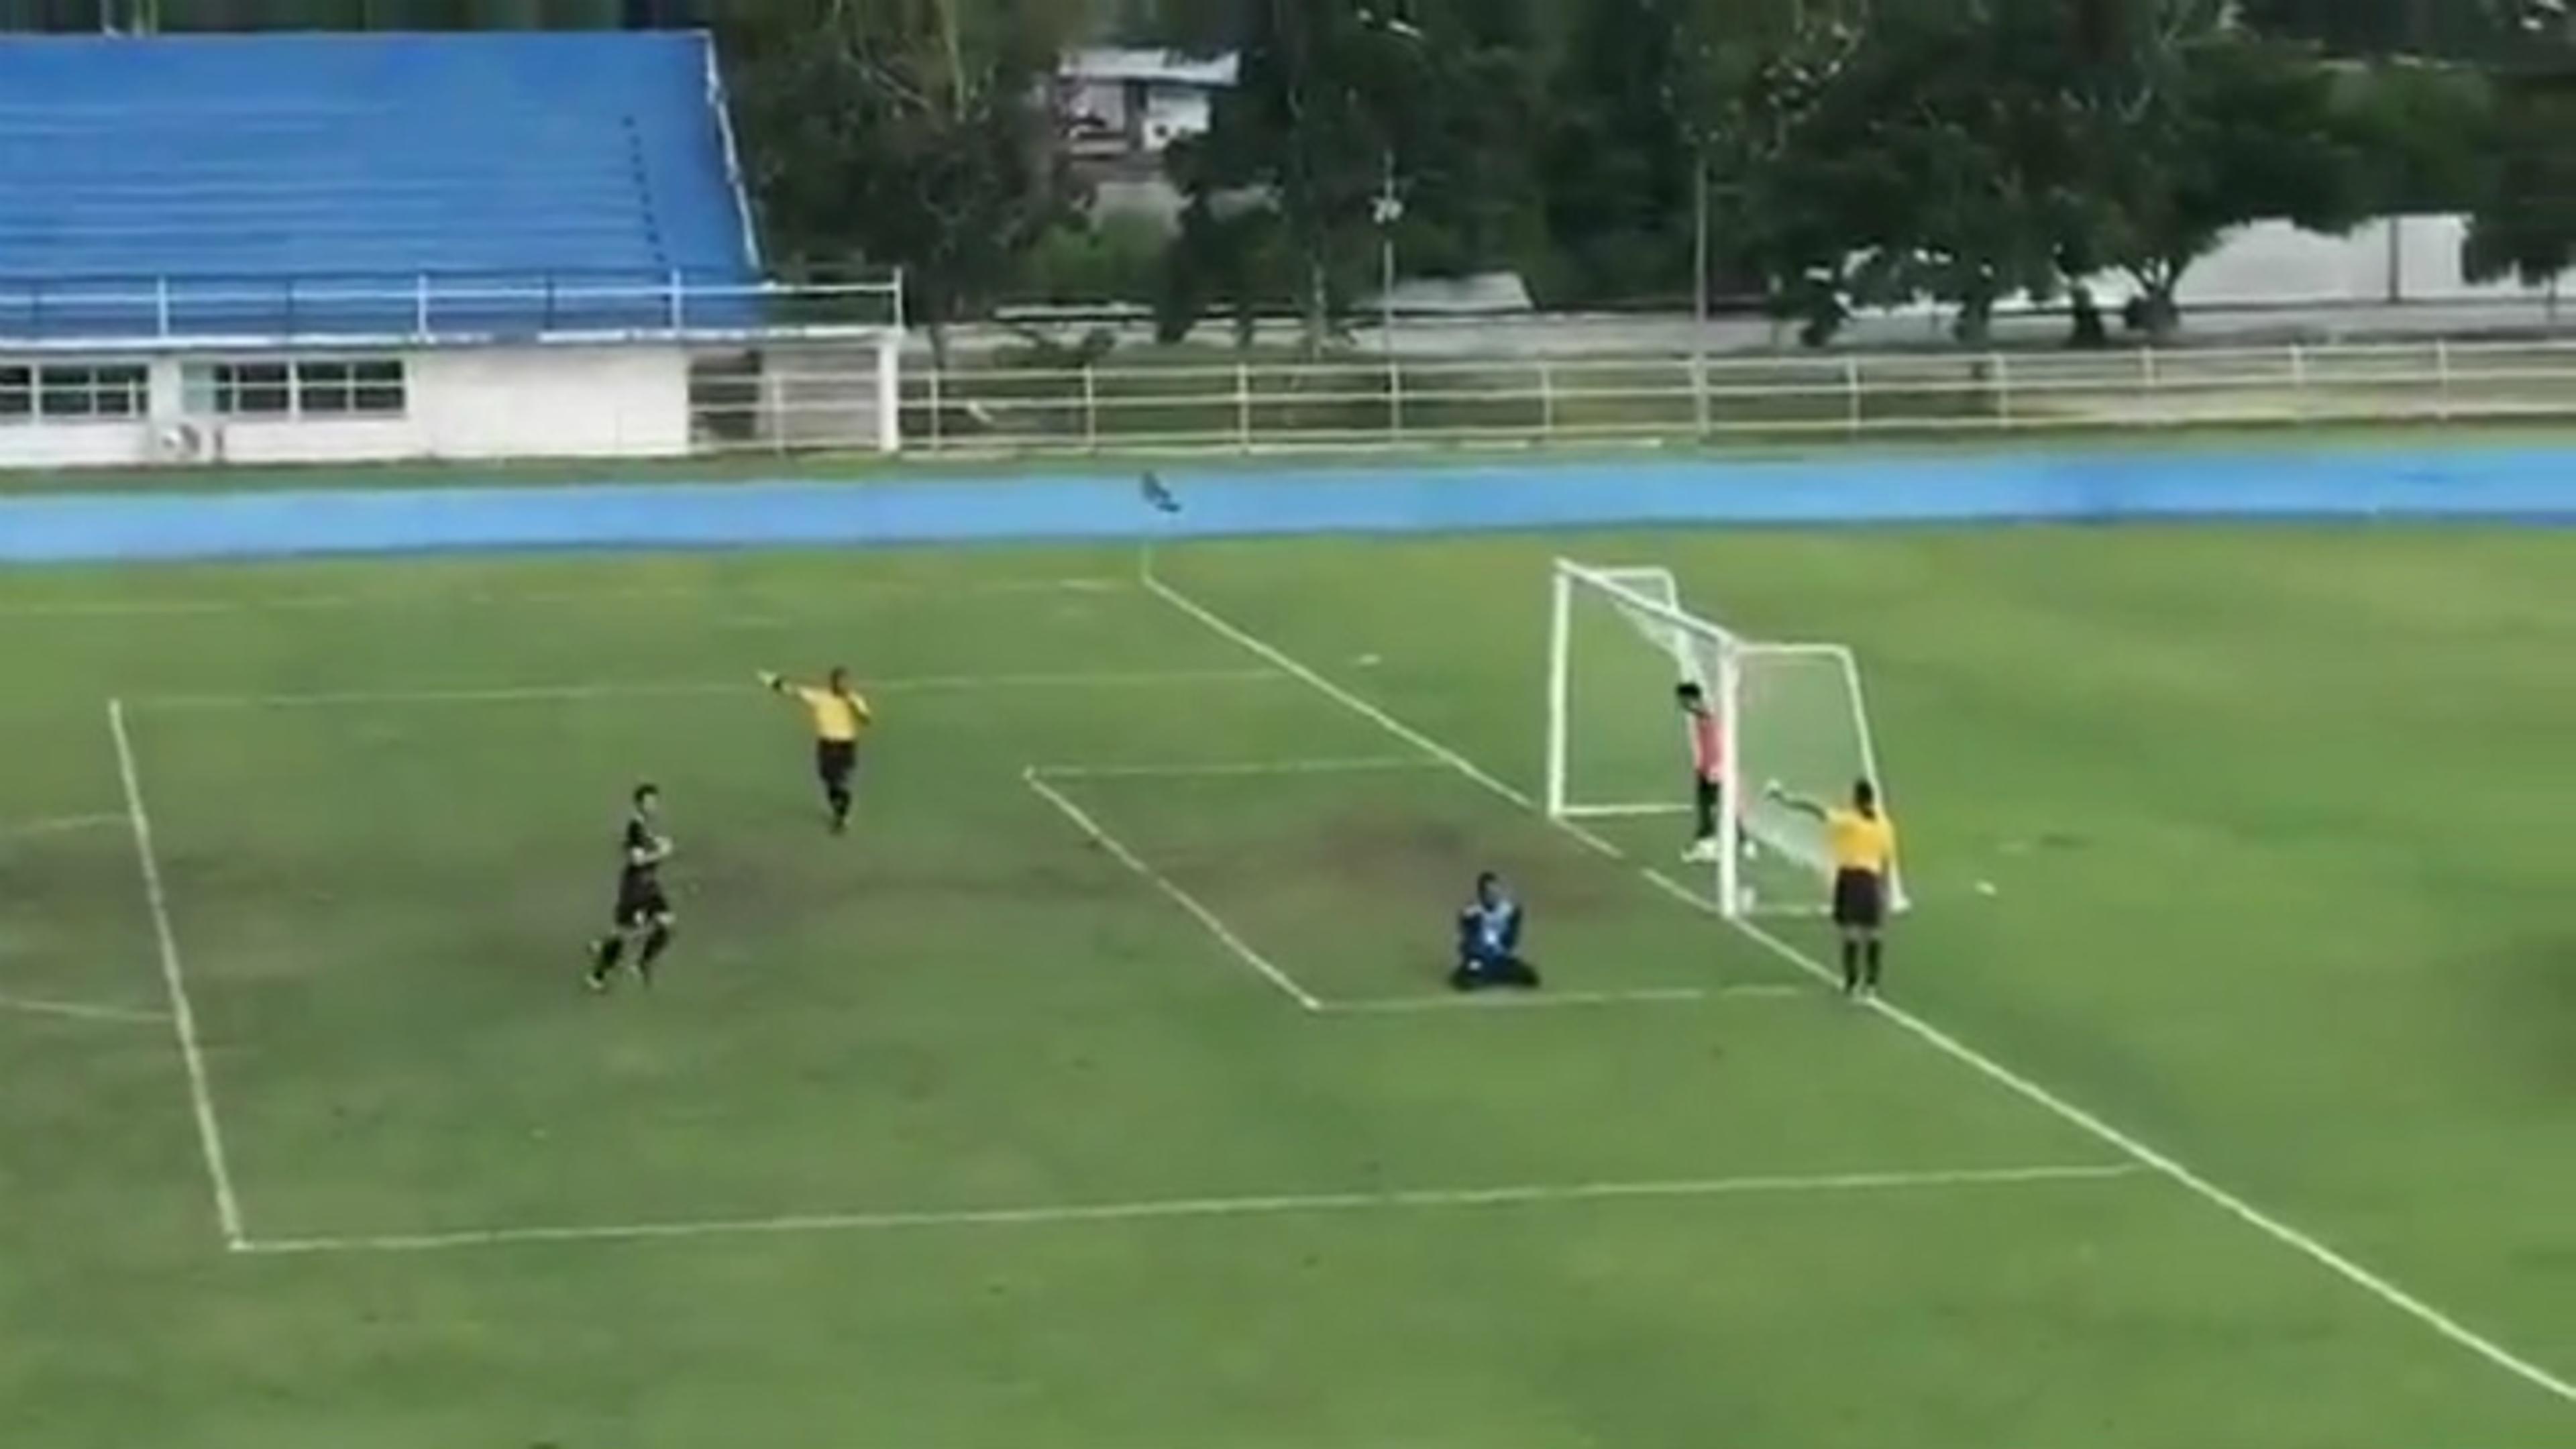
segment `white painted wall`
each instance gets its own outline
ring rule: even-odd
[[[684,349],[664,346],[452,349],[413,355],[410,408],[417,456],[447,458],[672,456],[687,453],[690,443],[688,363]]]
[[[2548,289],[2524,287],[2510,280],[2474,285],[2466,279],[2460,260],[2469,225],[2466,216],[2427,214],[2375,219],[2340,237],[2305,232],[2285,221],[2259,222],[2234,231],[2184,275],[2178,300],[2185,306],[2288,304],[2367,304],[2541,301]],[[2115,306],[2133,290],[2123,276],[2097,279],[2097,295]]]
[[[687,352],[670,345],[427,349],[408,354],[407,411],[399,417],[187,419],[217,436],[220,460],[232,464],[577,457],[675,456],[689,452],[691,439]],[[0,468],[55,468],[144,464],[154,460],[153,431],[183,419],[182,358],[164,355],[151,360],[153,417],[147,421],[0,421]]]
[[[65,421],[40,424],[19,420],[0,422],[0,467],[44,470],[101,466],[136,466],[146,461],[148,430],[143,424],[127,421]]]
[[[1144,128],[1147,146],[1158,154],[1180,140],[1204,135],[1211,129],[1213,120],[1213,94],[1205,88],[1157,85],[1148,91]]]

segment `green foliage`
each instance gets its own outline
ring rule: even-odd
[[[863,0],[743,0],[727,8],[725,33],[751,184],[759,198],[774,252],[802,260],[856,260],[905,268],[911,312],[934,330],[989,301],[1010,277],[1024,251],[1063,213],[1064,191],[1048,150],[1043,85],[1061,41],[1060,15],[1031,0]]]
[[[2370,212],[2382,214],[2457,212],[2473,205],[2484,142],[2494,122],[2495,86],[2487,74],[2475,68],[2399,61],[2341,72],[2336,100],[2349,135],[2367,161]]]
[[[2175,293],[2183,273],[2236,226],[2262,218],[2284,218],[2313,231],[2343,231],[2361,220],[2372,189],[2359,135],[2336,103],[2332,78],[2304,48],[2213,31],[2146,58],[2133,100],[2096,115],[2094,137],[2106,162],[2098,194],[2107,202],[2100,257],[2138,282],[2149,328],[2165,331],[2177,320]]]
[[[1546,224],[1557,255],[1543,290],[1555,301],[1622,299],[1685,288],[1690,260],[1691,151],[1669,95],[1678,64],[1677,23],[1669,0],[1599,0],[1585,8],[1551,95],[1552,126],[1544,160]]]
[[[1173,173],[1193,199],[1187,245],[1177,256],[1183,270],[1167,299],[1173,327],[1214,298],[1245,293],[1258,236],[1273,238],[1295,260],[1294,294],[1310,347],[1321,347],[1336,317],[1376,279],[1381,200],[1391,187],[1403,205],[1392,239],[1418,272],[1454,274],[1523,263],[1536,253],[1542,232],[1538,180],[1524,153],[1541,111],[1542,72],[1529,0],[1421,0],[1404,17],[1385,13],[1363,0],[1265,0],[1252,8],[1243,37],[1241,84],[1218,99],[1212,132],[1173,161]],[[1226,207],[1246,207],[1269,220],[1216,219]]]
[[[1072,217],[1038,237],[1026,255],[1013,294],[1018,299],[1056,304],[1142,304],[1155,297],[1165,270],[1165,255],[1172,242],[1162,225],[1151,217],[1116,215],[1094,221]]]
[[[2576,84],[2556,76],[2532,79],[2506,89],[2499,101],[2484,164],[2478,169],[2471,227],[2463,252],[2464,269],[2473,281],[2489,281],[2509,277],[2534,285],[2550,282],[2576,265],[2576,150],[2568,141],[2576,132]]]
[[[1158,338],[1166,342],[1179,342],[1210,311],[1222,311],[1234,322],[1239,345],[1249,346],[1260,312],[1294,307],[1300,273],[1276,209],[1243,195],[1215,195],[1202,190],[1194,194],[1181,219],[1181,232],[1168,252],[1164,275],[1155,297]],[[1191,163],[1192,153],[1185,150],[1178,159],[1184,172]]]
[[[1310,346],[1320,346],[1339,302],[1350,295],[1366,272],[1371,202],[1379,190],[1392,138],[1384,116],[1397,51],[1406,41],[1377,28],[1358,0],[1264,0],[1253,8],[1243,46],[1239,86],[1217,98],[1211,132],[1174,166],[1196,209],[1213,210],[1220,196],[1251,193],[1269,213],[1299,269],[1295,294]],[[1362,85],[1376,91],[1380,104],[1372,107]]]

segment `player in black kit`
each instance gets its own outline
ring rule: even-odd
[[[639,980],[649,986],[654,965],[671,942],[675,917],[661,883],[660,867],[673,853],[673,843],[659,831],[659,787],[644,783],[633,791],[631,812],[622,836],[622,861],[611,931],[594,942],[588,985],[595,992],[605,992],[630,946],[636,948],[635,967]]]

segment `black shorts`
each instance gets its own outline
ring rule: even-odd
[[[1690,810],[1700,818],[1700,828],[1715,836],[1718,829],[1718,804],[1726,795],[1726,782],[1716,776],[1705,776],[1699,771],[1690,771]]]
[[[824,784],[836,788],[846,786],[855,770],[857,749],[855,741],[817,741],[815,758],[817,773]]]
[[[658,882],[622,882],[617,895],[612,921],[619,930],[631,930],[669,918],[672,914],[668,900]]]
[[[1837,926],[1847,929],[1875,930],[1883,926],[1885,915],[1885,893],[1883,877],[1877,872],[1855,869],[1841,869],[1834,876],[1832,903],[1832,919]]]

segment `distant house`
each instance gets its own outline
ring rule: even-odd
[[[1075,161],[1103,170],[1132,172],[1158,167],[1162,155],[1174,141],[1206,133],[1211,125],[1215,95],[1237,83],[1241,62],[1234,54],[1202,59],[1163,49],[1089,48],[1069,52],[1061,59],[1056,78],[1056,106],[1062,140]]]

